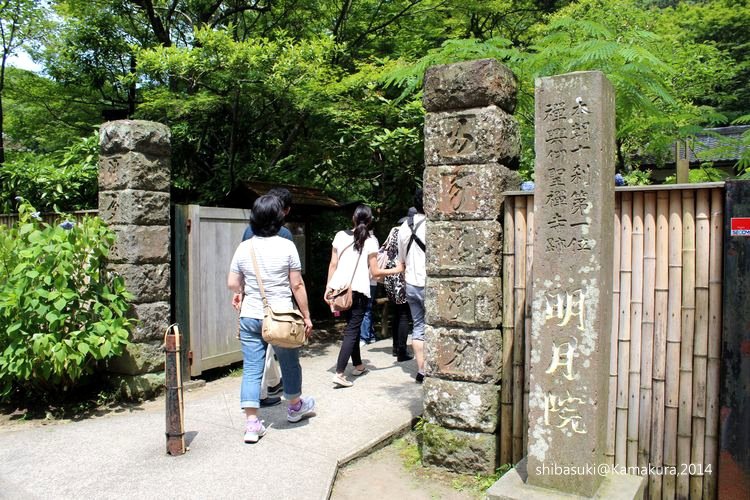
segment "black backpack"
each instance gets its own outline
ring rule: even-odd
[[[417,223],[415,227],[414,222],[414,216],[409,216],[407,221],[411,234],[410,240],[407,246],[406,255],[409,253],[412,243],[416,242],[423,252],[425,252],[426,246],[424,242],[422,242],[416,234],[416,229],[426,220],[424,218]]]

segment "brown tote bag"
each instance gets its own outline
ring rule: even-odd
[[[350,282],[347,286],[331,291],[326,297],[329,303],[331,303],[333,311],[340,312],[351,309],[353,300],[352,297],[352,291],[351,287],[356,270],[360,259],[362,255],[362,251],[360,251],[359,256],[355,265]],[[340,255],[343,255],[344,251],[354,244],[354,242],[343,249]]]

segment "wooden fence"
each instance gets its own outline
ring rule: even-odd
[[[648,497],[654,498],[716,499],[717,484],[722,295],[723,183],[617,189],[615,202],[612,331],[609,383],[607,456],[611,464],[641,472],[651,466],[657,472],[648,475]],[[527,453],[529,345],[531,322],[531,283],[534,224],[533,194],[509,192],[505,202],[503,367],[501,394],[501,463],[516,463]]]
[[[64,216],[73,221],[79,222],[87,216],[93,217],[98,215],[98,210],[83,210],[73,212]],[[11,214],[0,214],[0,224],[11,228],[18,220],[18,214],[15,213]],[[41,220],[49,224],[53,224],[61,222],[63,216],[56,213],[43,213],[39,215]]]

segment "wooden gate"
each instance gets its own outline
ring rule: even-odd
[[[192,356],[192,362],[187,372],[187,359],[182,371],[192,376],[199,375],[205,370],[231,364],[242,359],[239,342],[236,338],[238,326],[238,314],[231,306],[231,294],[226,283],[231,259],[248,223],[249,211],[241,209],[204,207],[196,205],[176,205],[174,216],[174,260],[173,268],[175,288],[175,318],[187,340]]]
[[[648,475],[649,498],[716,498],[717,485],[722,297],[723,182],[674,187],[660,186],[617,188],[614,219],[613,318],[609,383],[607,455],[611,464],[639,472],[650,466],[657,472]],[[534,224],[534,197],[528,193],[506,193],[504,221],[503,366],[501,393],[501,463],[517,463],[527,452],[529,347],[531,320],[531,283]]]

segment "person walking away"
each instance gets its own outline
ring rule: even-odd
[[[376,237],[369,232],[372,221],[372,213],[370,207],[360,204],[355,210],[352,219],[354,229],[340,231],[334,236],[325,297],[326,301],[330,304],[334,301],[330,294],[335,290],[350,286],[352,291],[352,307],[343,313],[347,323],[337,361],[336,372],[332,381],[338,387],[351,387],[353,383],[345,378],[345,370],[350,358],[354,366],[351,374],[358,377],[367,371],[361,357],[359,340],[361,325],[370,295],[370,276],[376,278],[397,273],[403,271],[403,266],[399,265],[393,269],[386,270],[378,267],[377,259],[378,243]]]
[[[264,312],[258,279],[262,280],[266,298],[271,307],[286,311],[293,307],[292,295],[303,317],[306,337],[310,338],[312,327],[305,285],[302,279],[300,258],[295,245],[290,241],[278,235],[284,217],[282,201],[274,195],[264,195],[255,200],[250,221],[254,236],[240,243],[232,259],[227,280],[229,289],[238,294],[243,294],[240,316],[240,339],[243,358],[243,369],[240,394],[240,405],[246,414],[245,443],[256,443],[266,432],[266,428],[258,417],[258,412],[267,345],[261,335]],[[284,398],[288,401],[287,420],[294,424],[315,411],[314,397],[302,397],[302,372],[299,360],[299,349],[277,347],[276,351],[281,367]],[[252,254],[254,254],[260,276],[256,275]]]
[[[261,384],[261,398],[260,403],[261,407],[275,406],[281,402],[281,398],[277,396],[283,389],[279,364],[272,345],[267,345],[265,367]],[[282,201],[284,218],[286,218],[291,210],[292,196],[288,189],[277,187],[269,190],[266,194],[276,196]],[[278,235],[293,242],[293,237],[291,231],[282,225]],[[234,294],[232,302],[235,309],[239,311],[242,300],[242,294]],[[248,225],[243,234],[242,241],[252,238],[254,234],[251,225]]]
[[[370,296],[368,300],[360,330],[360,347],[374,343],[377,339],[375,333],[373,317],[373,310],[377,289],[377,281],[374,279],[370,279]]]
[[[409,306],[406,299],[404,272],[398,274],[384,277],[384,285],[388,299],[393,306],[391,325],[393,344],[393,356],[397,357],[398,363],[414,359],[407,352],[407,338],[409,333],[410,313]],[[387,269],[396,267],[398,260],[398,237],[399,227],[408,218],[404,217],[399,220],[397,225],[391,229],[388,236],[378,252],[382,255],[384,263],[383,267]],[[414,212],[409,215],[417,212],[413,208]]]
[[[377,289],[377,280],[371,277],[370,282],[370,296],[366,308],[360,330],[360,348],[373,343],[377,340],[375,333],[373,317],[373,310]],[[370,236],[375,235],[371,229]]]
[[[426,280],[425,237],[425,223],[426,219],[423,208],[423,189],[417,189],[414,198],[414,207],[417,213],[407,218],[399,229],[399,259],[405,269],[405,291],[413,322],[412,337],[412,346],[417,363],[418,371],[415,378],[417,383],[422,383],[424,379],[424,364],[425,294],[424,289]]]

